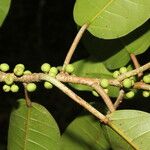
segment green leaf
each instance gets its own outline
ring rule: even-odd
[[[107,138],[107,139],[112,147],[110,148],[117,150],[122,150],[120,149],[127,150],[134,150],[132,146],[131,148],[131,145],[132,143],[136,148],[138,150],[149,150],[150,144],[150,114],[145,112],[134,110],[118,110],[120,111],[116,111],[111,114],[108,115],[108,117],[111,121],[111,125],[124,135],[126,138],[131,144],[130,144],[129,144],[119,135],[115,132],[109,127],[108,126],[104,126],[104,130],[106,134]]]
[[[61,146],[62,150],[107,150],[109,149],[109,145],[104,136],[103,131],[98,120],[91,116],[82,116],[77,118],[67,127],[67,128],[63,135],[62,134],[61,142]]]
[[[130,56],[128,52],[124,49],[120,51],[106,60],[105,62],[104,60],[104,64],[105,64],[107,68],[111,70],[112,68],[112,70],[117,69],[121,67],[126,65],[129,61],[130,60]]]
[[[23,100],[19,100],[19,104],[18,104],[17,108],[14,109],[11,114],[9,127],[8,144],[8,150],[57,150],[59,149],[59,145],[60,135],[58,127],[54,119],[48,111],[42,106],[36,103],[32,103],[32,107],[27,107],[25,101]]]
[[[92,57],[91,57],[87,59],[83,59],[78,61],[74,63],[73,62],[74,69],[75,67],[74,72],[74,74],[81,77],[99,78],[105,78],[109,79],[113,78],[112,75],[112,73],[107,70],[104,64],[100,62],[96,59]],[[93,91],[91,90],[93,89],[88,86],[77,84],[70,84],[72,87],[78,90],[83,91]],[[119,89],[120,88],[115,88],[111,86],[109,88],[110,92],[109,90],[109,96],[116,97],[118,95]]]
[[[125,48],[130,54],[133,53],[136,55],[138,55],[144,53],[150,46],[150,30],[149,30],[143,34],[138,38],[136,39],[131,43],[127,45],[126,46]],[[133,36],[128,38],[128,40],[132,38],[133,38],[134,34]],[[127,41],[127,37],[123,38],[126,40],[124,41]],[[150,27],[150,22],[149,25]],[[140,30],[139,32],[141,32]]]
[[[97,38],[93,36],[88,32],[85,33],[85,36],[83,36],[83,42],[85,47],[91,55],[98,58],[101,62],[103,61],[107,68],[111,70],[113,69],[117,69],[121,67],[126,65],[129,62],[130,58],[130,53],[135,53],[133,54],[138,55],[146,51],[150,45],[150,32],[149,28],[150,24],[149,22],[146,22],[145,24],[132,32],[124,37],[113,40],[105,40]]]
[[[11,0],[0,0],[0,26],[1,26],[8,12],[10,5]]]
[[[75,6],[74,9],[74,18],[76,23],[81,26],[86,23],[90,23],[89,24],[88,30],[95,36],[101,38],[108,39],[112,39],[120,37],[125,35],[129,33],[135,29],[140,26],[149,19],[150,15],[150,1],[148,0],[76,0]]]

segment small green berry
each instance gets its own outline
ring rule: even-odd
[[[72,64],[68,64],[65,68],[65,71],[68,73],[72,73],[74,70],[74,66]]]
[[[24,64],[18,64],[14,67],[19,67],[23,69],[24,71],[25,67]]]
[[[15,93],[19,91],[19,87],[17,85],[13,84],[10,89],[13,93]]]
[[[52,72],[49,72],[49,74],[50,76],[55,78],[56,76],[56,74]]]
[[[127,72],[127,68],[125,67],[121,67],[119,70],[120,73],[122,74]]]
[[[0,70],[3,72],[5,72],[9,70],[9,65],[6,63],[2,63],[0,66]]]
[[[127,93],[126,92],[126,97],[130,99],[134,97],[135,95],[136,94],[132,91],[131,91]]]
[[[43,72],[48,73],[49,72],[51,67],[49,63],[44,63],[43,65],[42,63],[41,69]]]
[[[100,84],[103,88],[107,88],[109,84],[109,81],[106,79],[102,79],[100,83]]]
[[[143,81],[148,84],[150,83],[150,75],[146,75],[143,77]]]
[[[113,73],[113,77],[115,78],[119,78],[118,77],[120,74],[120,72],[118,71],[114,71]]]
[[[128,67],[127,65],[127,71],[130,71],[134,69],[133,65],[129,65]]]
[[[105,92],[108,93],[108,89],[104,89]]]
[[[5,83],[8,85],[9,85],[13,84],[14,80],[12,75],[11,74],[7,74],[4,78]]]
[[[26,88],[28,92],[32,92],[36,90],[37,87],[35,83],[28,83],[26,87]]]
[[[132,86],[133,86],[136,80],[136,78],[137,77],[133,76],[129,78],[131,80],[132,84]]]
[[[25,70],[23,74],[25,75],[29,75],[33,73],[29,70]]]
[[[22,76],[24,72],[25,66],[22,64],[17,64],[14,69],[15,70],[13,70],[15,75],[18,76]]]
[[[56,75],[58,74],[58,69],[56,67],[52,67],[49,72],[50,73],[52,73]]]
[[[92,93],[95,97],[99,97],[99,94],[95,91],[93,89]]]
[[[10,90],[10,86],[8,85],[3,85],[3,91],[5,92],[9,92]]]
[[[63,67],[61,66],[57,66],[57,68],[60,72],[61,71]]]
[[[49,82],[45,81],[47,82],[44,82],[44,87],[47,89],[52,89],[53,85]]]
[[[126,88],[130,88],[132,85],[132,80],[128,78],[126,79],[124,79],[123,82],[122,82],[124,87]]]
[[[131,76],[130,79],[136,81],[136,77],[135,76]]]
[[[134,85],[135,81],[133,80],[131,80],[132,84],[132,87]]]
[[[143,97],[147,98],[148,97],[150,96],[150,92],[148,91],[143,91],[142,95],[143,93]]]

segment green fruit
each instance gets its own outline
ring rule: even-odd
[[[131,80],[132,84],[132,87],[134,85],[135,81],[133,80]]]
[[[150,92],[148,91],[143,91],[142,95],[143,93],[143,97],[147,98],[148,97],[150,96]]]
[[[4,78],[5,83],[8,85],[9,85],[13,84],[14,80],[12,75],[11,74],[7,74]]]
[[[9,70],[9,65],[6,63],[2,63],[0,66],[0,70],[3,72],[5,72]]]
[[[33,73],[32,72],[28,70],[25,70],[23,74],[25,75],[29,75]]]
[[[127,72],[127,68],[125,67],[121,67],[119,70],[120,73],[122,74]]]
[[[132,80],[128,78],[126,79],[124,79],[122,83],[125,88],[130,88],[132,85]]]
[[[61,66],[57,66],[57,68],[60,72],[61,71],[63,67]]]
[[[130,99],[134,97],[135,95],[136,94],[132,91],[131,91],[127,93],[126,92],[126,97]]]
[[[17,64],[14,69],[13,71],[16,76],[22,76],[24,72],[25,66],[22,64]]]
[[[95,97],[99,97],[99,94],[95,91],[93,89],[92,93]]]
[[[133,76],[129,78],[131,80],[132,84],[132,86],[133,86],[136,80],[136,78],[137,77]]]
[[[11,91],[15,93],[19,91],[19,87],[17,85],[13,84],[10,89]]]
[[[105,92],[108,93],[108,89],[104,89]]]
[[[129,64],[131,65],[127,66],[127,70],[130,71],[134,69],[133,65]]]
[[[102,79],[100,83],[100,84],[103,88],[107,88],[109,84],[109,81],[106,79]]]
[[[18,64],[14,67],[19,67],[23,69],[24,71],[25,67],[24,64]]]
[[[121,74],[120,73],[119,71],[115,71],[114,73],[113,71],[113,77],[115,78],[119,78],[117,77]]]
[[[65,71],[68,73],[72,73],[74,70],[74,66],[72,64],[68,64],[65,68]]]
[[[53,87],[53,85],[49,82],[45,81],[47,82],[44,82],[44,87],[47,89],[52,89]]]
[[[136,81],[136,77],[135,76],[131,76],[130,79],[134,81]]]
[[[41,70],[45,73],[48,73],[49,72],[51,67],[49,63],[45,63],[41,66]]]
[[[35,83],[28,83],[26,87],[26,88],[28,92],[32,92],[36,90],[37,87]]]
[[[50,73],[52,73],[56,75],[58,74],[58,69],[56,67],[52,67],[49,72]]]
[[[56,76],[56,74],[51,72],[49,72],[49,74],[50,76],[55,78]]]
[[[150,83],[150,75],[146,75],[143,77],[143,81],[148,84]]]
[[[3,85],[3,91],[5,92],[9,92],[10,90],[10,86],[8,85]]]

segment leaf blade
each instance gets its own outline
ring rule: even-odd
[[[61,144],[62,150],[86,150],[84,149],[89,150],[87,149],[94,150],[105,150],[109,149],[109,145],[107,141],[106,142],[105,138],[103,134],[103,131],[100,126],[99,122],[93,117],[89,115],[85,115],[87,116],[81,116],[77,118],[68,126],[66,130],[62,136],[61,140]]]
[[[100,0],[102,1],[96,0],[89,1],[85,0],[77,0],[75,4],[74,11],[74,19],[77,24],[81,26],[86,23],[89,23],[89,27],[88,30],[95,36],[100,38],[109,39],[117,38],[123,36],[127,34],[135,29],[140,26],[149,19],[150,15],[149,16],[150,6],[150,2],[147,0],[126,0],[128,1],[122,0]]]
[[[102,62],[103,61],[106,67],[111,70],[117,69],[121,67],[126,65],[129,62],[130,58],[130,54],[133,53],[136,55],[142,54],[143,53],[149,48],[150,44],[150,32],[149,28],[150,24],[149,22],[147,22],[139,28],[135,30],[129,34],[121,38],[110,40],[106,40],[97,38],[93,36],[88,32],[86,32],[83,38],[83,43],[87,51],[93,56],[97,58]]]
[[[8,140],[8,150],[26,150],[26,149],[30,150],[35,149],[40,150],[59,149],[59,141],[60,135],[58,127],[54,119],[44,107],[38,104],[34,103],[33,103],[31,108],[28,108],[23,100],[19,100],[19,108],[13,111],[10,118],[10,122]]]
[[[123,133],[127,138],[129,142],[136,146],[137,148],[137,150],[148,150],[150,145],[150,143],[148,142],[150,139],[150,125],[149,127],[150,121],[150,117],[149,113],[144,112],[135,110],[118,110],[120,111],[116,111],[108,116],[108,117],[111,121],[112,126]],[[104,129],[104,130],[106,133],[108,139],[113,149],[118,150],[123,148],[124,150],[133,149],[129,143],[128,143],[121,137],[117,134],[109,127],[105,126]]]
[[[0,26],[1,26],[8,12],[10,6],[11,0],[1,0],[0,3]]]

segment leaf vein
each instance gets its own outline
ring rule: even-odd
[[[27,141],[34,144],[39,146],[40,147],[45,150],[49,150],[47,148],[36,142],[30,139],[27,139]]]

